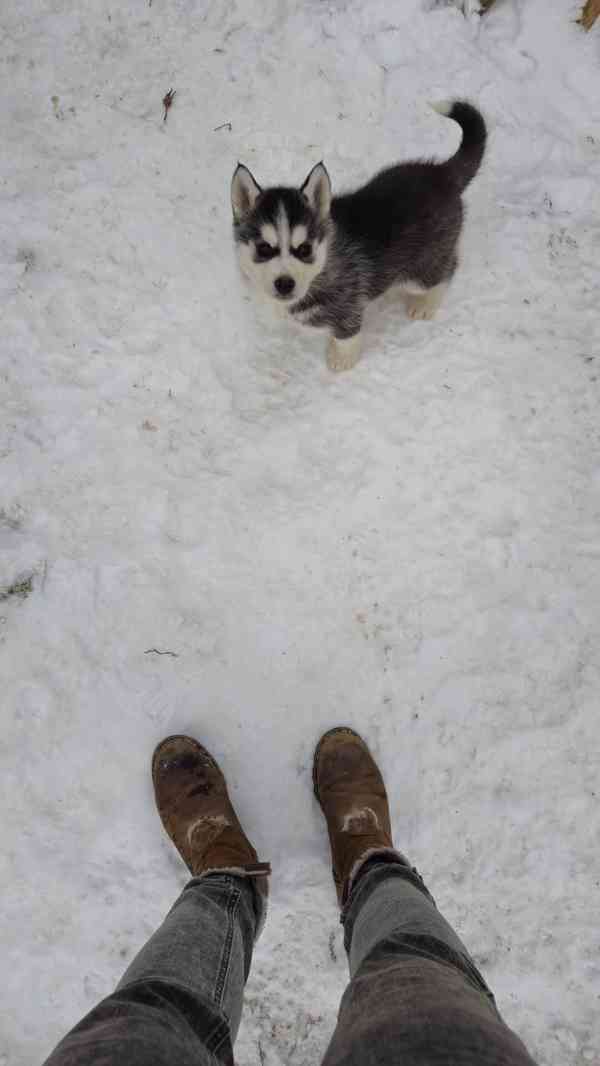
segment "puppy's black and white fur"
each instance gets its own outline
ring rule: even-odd
[[[360,335],[365,305],[396,284],[406,291],[409,317],[428,319],[434,315],[457,265],[457,244],[463,221],[461,194],[479,168],[485,148],[486,128],[481,114],[467,102],[432,105],[462,127],[462,142],[456,154],[446,162],[416,161],[387,167],[359,190],[332,198],[329,176],[322,162],[314,166],[301,188],[279,187],[261,189],[248,169],[239,163],[233,176],[231,193],[235,236],[242,271],[258,289],[282,305],[303,324],[331,331],[327,360],[331,370],[344,370],[354,366],[360,356]]]

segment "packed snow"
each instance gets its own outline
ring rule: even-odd
[[[155,743],[170,732],[191,732],[219,757],[247,832],[274,869],[269,920],[255,953],[236,1055],[247,1066],[315,1066],[329,1041],[347,975],[323,821],[311,792],[311,753],[322,731],[343,722],[363,732],[388,781],[397,844],[411,857],[495,990],[500,1010],[543,1066],[600,1063],[599,821],[600,597],[600,369],[598,283],[600,259],[600,24],[587,35],[575,22],[580,4],[561,0],[498,0],[485,17],[434,0],[213,0],[124,0],[120,3],[4,0],[2,16],[1,199],[0,647],[5,707],[0,751],[4,794],[1,1066],[40,1063],[62,1035],[110,989],[186,883],[186,870],[159,825],[148,768]],[[238,274],[230,234],[229,181],[238,158],[263,182],[300,182],[322,157],[338,191],[397,159],[452,154],[459,142],[459,128],[428,108],[428,99],[470,98],[486,114],[490,136],[485,164],[470,188],[460,269],[435,323],[409,321],[397,296],[387,296],[369,311],[363,359],[354,371],[335,376],[324,365],[324,337],[271,318],[255,304]],[[165,121],[162,99],[170,88],[176,91]]]

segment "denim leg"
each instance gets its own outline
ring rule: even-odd
[[[459,937],[439,912],[418,873],[400,853],[388,851],[372,855],[355,877],[342,916],[351,977],[341,1002],[338,1022],[322,1066],[413,1066],[483,1066],[535,1066],[524,1045],[500,1018],[492,995]]]
[[[345,944],[349,959],[350,975],[354,975],[362,962],[378,943],[393,933],[432,937],[448,947],[452,952],[465,958],[474,965],[465,946],[445,918],[441,915],[416,868],[412,867],[404,856],[399,853],[397,862],[379,865],[375,862],[356,881],[342,915],[345,932]]]
[[[234,1062],[232,1048],[241,1020],[244,987],[250,968],[253,944],[264,919],[265,902],[250,879],[226,873],[216,873],[190,880],[164,921],[132,962],[113,993],[100,1003],[63,1039],[47,1061],[47,1066],[85,1066],[98,1062],[105,1066],[148,1066],[197,1065]]]

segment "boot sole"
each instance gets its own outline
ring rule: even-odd
[[[320,754],[324,742],[332,736],[338,734],[345,734],[350,735],[358,739],[365,748],[367,748],[365,741],[356,731],[349,727],[341,726],[332,728],[323,734],[316,747],[313,759],[313,769],[312,773],[313,783],[313,789],[316,799],[320,803],[320,798],[317,781],[317,771]]]
[[[215,768],[221,772],[219,765],[209,751],[194,738],[184,734],[173,734],[163,739],[155,748],[152,758],[152,777],[153,783],[156,788],[156,765],[162,749],[168,743],[175,740],[184,740],[190,743],[198,753],[206,757]]]

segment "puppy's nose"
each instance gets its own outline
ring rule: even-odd
[[[295,286],[295,281],[291,276],[283,275],[276,278],[274,282],[274,286],[279,295],[286,296],[291,294]]]

